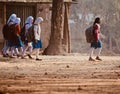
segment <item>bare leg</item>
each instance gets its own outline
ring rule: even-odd
[[[96,61],[91,57],[93,56],[94,48],[91,48],[90,50],[90,54],[89,61]]]
[[[96,60],[98,60],[102,61],[103,60],[99,57],[101,52],[102,48],[98,48],[97,51],[97,55]]]
[[[43,59],[39,59],[39,49],[40,51],[39,47],[37,50],[36,48],[36,59],[37,61],[41,61]]]

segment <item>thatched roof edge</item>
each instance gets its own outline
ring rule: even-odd
[[[49,3],[53,1],[51,0],[0,0],[0,2],[19,2],[28,3],[26,2],[30,3],[33,2],[38,3],[36,2],[41,3],[39,2],[44,3]],[[74,0],[64,0],[64,2],[72,2]]]

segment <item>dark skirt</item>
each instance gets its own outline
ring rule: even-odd
[[[6,40],[5,42],[7,47],[12,47],[13,46],[13,42],[9,40]]]
[[[97,49],[98,48],[102,48],[102,43],[99,39],[97,43],[96,42],[92,42],[91,45],[91,47]]]
[[[41,40],[38,40],[37,43],[33,42],[32,46],[33,44],[33,48],[42,48],[42,44]]]
[[[19,42],[15,43],[15,47],[17,48],[25,46],[24,45],[19,35],[17,38],[17,41]]]

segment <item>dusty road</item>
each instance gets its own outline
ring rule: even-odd
[[[42,56],[40,57],[44,60],[38,62],[38,61],[27,59],[20,59],[16,58],[12,59],[8,58],[4,58],[0,55],[0,94],[120,94],[120,56],[102,56],[103,60],[103,61],[90,62],[87,60],[89,56]]]

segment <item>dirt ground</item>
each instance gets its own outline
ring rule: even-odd
[[[93,62],[88,61],[88,56],[74,55],[75,56],[72,55],[68,56],[41,56],[42,60],[43,61],[37,61],[28,59],[12,58],[4,58],[0,55],[0,94],[120,94],[120,56],[102,56],[103,61],[99,61]]]

